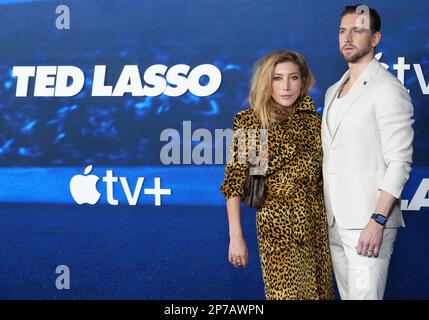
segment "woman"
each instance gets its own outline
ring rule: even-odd
[[[265,289],[266,299],[333,299],[332,271],[328,240],[327,222],[322,193],[321,176],[322,151],[320,133],[321,120],[315,111],[315,107],[308,93],[314,83],[314,79],[302,56],[292,51],[276,51],[262,58],[257,64],[253,75],[249,97],[249,108],[238,112],[233,121],[234,132],[249,132],[256,129],[268,129],[268,167],[265,171],[266,199],[263,206],[257,210],[256,220],[259,250]],[[240,200],[243,195],[243,186],[249,169],[249,161],[241,161],[251,154],[247,143],[239,140],[238,135],[234,135],[230,160],[226,167],[225,175],[221,190],[227,200],[230,240],[228,257],[231,264],[238,268],[247,266],[248,258],[247,246],[243,237],[240,219]]]

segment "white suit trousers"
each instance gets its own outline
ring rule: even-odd
[[[386,285],[389,265],[397,232],[396,228],[383,229],[383,238],[380,251],[377,258],[358,255],[355,248],[357,245],[362,229],[346,229],[340,228],[335,220],[333,226],[329,228],[329,237],[331,254],[334,272],[339,292],[342,300],[382,300]]]

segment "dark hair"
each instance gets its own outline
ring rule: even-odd
[[[368,7],[369,11],[370,21],[370,28],[372,32],[372,33],[379,32],[381,28],[381,19],[378,13],[375,9],[371,8]],[[345,6],[341,14],[341,18],[348,14],[352,14],[356,13],[358,14],[362,14],[362,12],[358,12],[357,9],[362,4],[359,4],[355,5]]]

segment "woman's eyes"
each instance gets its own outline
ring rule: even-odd
[[[290,77],[290,79],[294,80],[298,80],[299,78],[299,77],[295,75],[295,76]],[[273,80],[282,80],[283,78],[278,76],[277,77],[273,77]]]

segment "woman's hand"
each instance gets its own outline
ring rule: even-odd
[[[248,261],[248,250],[247,245],[243,237],[241,236],[231,236],[230,239],[228,258],[229,262],[236,268],[247,267]]]
[[[237,268],[246,267],[248,262],[248,249],[245,241],[243,236],[240,219],[240,196],[236,196],[227,200],[227,209],[229,225],[230,245],[229,243],[228,260],[233,266]]]

